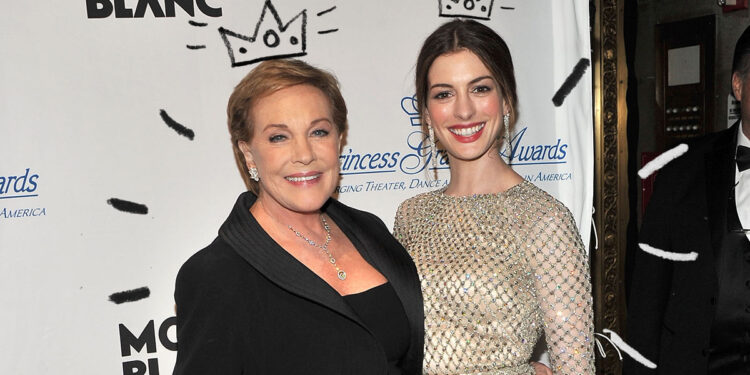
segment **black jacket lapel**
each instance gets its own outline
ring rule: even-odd
[[[371,222],[363,222],[355,219],[340,208],[342,204],[333,200],[326,211],[350,239],[355,238],[363,247],[358,249],[361,254],[368,262],[385,276],[393,285],[400,297],[407,297],[400,294],[406,292],[405,286],[409,285],[414,278],[411,267],[412,263],[404,251],[398,251],[401,246],[392,237],[385,227],[380,230],[364,231],[358,228],[376,229],[372,227],[382,225],[379,220]],[[371,233],[383,233],[382,237],[374,238]],[[416,297],[409,295],[410,298]]]
[[[390,281],[404,306],[408,307],[411,301],[421,301],[420,296],[413,293],[420,290],[416,282],[416,268],[406,252],[396,240],[390,234],[382,222],[373,215],[371,222],[367,222],[355,219],[342,210],[342,204],[332,200],[325,212],[330,215],[341,229],[345,232],[350,239],[355,238],[362,246],[358,249],[364,258]],[[372,233],[382,233],[382,236],[375,238]],[[365,231],[356,228],[368,228],[372,230]],[[377,225],[383,227],[376,229]],[[423,307],[419,306],[419,312]]]
[[[421,355],[424,342],[424,334],[423,330],[424,318],[423,302],[416,267],[408,254],[391,234],[379,218],[369,213],[363,213],[356,218],[346,212],[351,209],[332,199],[324,210],[347,235],[359,250],[364,259],[388,279],[400,300],[407,316],[411,329],[411,357],[407,359],[414,363],[415,368],[421,368]],[[383,234],[377,237],[373,234]],[[362,228],[369,228],[365,232]]]
[[[367,329],[353,310],[333,288],[283,249],[265,232],[249,211],[250,206],[254,203],[256,196],[249,191],[240,195],[230,215],[220,229],[219,234],[230,246],[252,266],[262,274],[281,288],[299,296],[325,306],[356,322]]]

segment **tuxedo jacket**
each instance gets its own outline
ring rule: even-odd
[[[248,211],[256,198],[251,192],[242,193],[214,242],[187,260],[178,273],[175,290],[178,350],[174,374],[388,374],[387,359],[383,348],[357,315],[333,288],[284,250],[266,233]],[[342,230],[369,264],[382,273],[392,285],[405,310],[410,328],[410,342],[408,351],[400,363],[401,374],[421,374],[424,338],[422,297],[416,268],[406,251],[392,236],[382,221],[372,214],[357,210],[332,199],[322,209]]]
[[[689,148],[685,154],[669,163],[658,172],[653,193],[643,219],[639,242],[666,251],[680,253],[698,252],[696,261],[669,261],[638,250],[634,256],[631,289],[628,293],[627,342],[647,358],[657,364],[657,369],[650,370],[629,358],[625,359],[624,374],[706,374],[709,343],[718,287],[715,256],[720,249],[725,230],[729,197],[733,192],[735,166],[734,160],[739,122],[734,124],[730,129],[707,135],[688,144]]]

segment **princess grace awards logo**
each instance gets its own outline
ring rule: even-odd
[[[46,216],[46,208],[34,204],[34,198],[39,196],[38,190],[40,178],[39,174],[34,172],[32,168],[27,168],[19,173],[4,173],[0,175],[0,203],[2,206],[0,209],[0,220],[7,220],[33,217]]]
[[[567,164],[568,151],[569,145],[561,141],[563,139],[557,138],[555,143],[545,144],[529,144],[523,141],[528,131],[528,127],[524,127],[517,131],[513,137],[511,142],[513,151],[512,166],[539,166],[561,164]],[[518,172],[527,180],[533,182],[564,181],[572,179],[572,172],[547,172],[540,170],[533,172],[529,172],[524,168],[514,168]],[[506,156],[507,152],[501,152],[501,155]]]
[[[408,117],[409,128],[415,129],[407,135],[405,148],[387,150],[371,153],[358,152],[351,148],[346,148],[340,156],[341,176],[365,176],[365,181],[353,184],[343,184],[337,187],[336,193],[351,193],[432,188],[438,188],[447,185],[448,181],[443,179],[429,179],[426,172],[420,177],[420,172],[433,170],[431,144],[425,142],[414,97],[404,97],[401,101],[401,108]],[[447,158],[444,151],[440,150],[438,154],[437,169],[448,169]]]
[[[437,160],[434,167],[432,160],[435,154],[421,129],[421,120],[417,109],[415,96],[402,97],[400,103],[401,109],[406,116],[409,128],[413,130],[406,136],[405,147],[375,152],[359,152],[352,148],[346,148],[340,156],[341,176],[363,176],[365,181],[349,184],[342,184],[336,188],[336,193],[350,193],[418,189],[436,189],[447,185],[449,181],[445,179],[435,179],[431,177],[434,170],[449,169],[446,150],[437,150]],[[566,164],[569,154],[569,145],[560,138],[545,144],[528,142],[529,127],[522,127],[516,131],[511,141],[513,154],[511,165],[526,179],[532,182],[563,181],[572,179],[572,172],[562,172],[528,171],[528,165],[538,169],[546,165]],[[507,149],[500,152],[503,157],[507,157]]]

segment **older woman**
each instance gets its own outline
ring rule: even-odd
[[[532,351],[541,334],[545,332],[553,374],[593,374],[593,319],[587,256],[570,213],[562,204],[518,175],[501,157],[500,152],[517,117],[514,70],[509,50],[503,39],[488,27],[474,21],[455,20],[441,26],[426,39],[419,55],[416,70],[416,93],[425,128],[433,147],[438,140],[448,153],[451,181],[445,188],[413,197],[399,207],[394,228],[396,236],[411,254],[420,273],[425,301],[426,344],[424,374],[535,374],[530,362]]]
[[[349,207],[331,198],[339,179],[339,154],[348,114],[335,77],[298,60],[275,60],[261,63],[238,84],[228,102],[228,120],[235,156],[250,190],[241,194],[214,242],[194,255],[181,267],[176,284],[178,354],[174,374],[417,374],[421,369],[423,350],[423,314],[419,280],[410,257],[376,216]]]

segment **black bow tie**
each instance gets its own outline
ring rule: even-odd
[[[736,158],[737,166],[740,172],[745,170],[750,169],[750,148],[743,146],[737,146]]]

